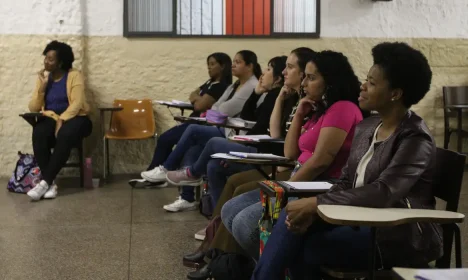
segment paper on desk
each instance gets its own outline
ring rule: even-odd
[[[234,156],[242,158],[257,159],[276,160],[288,160],[288,158],[272,154],[260,153],[254,153],[234,152],[229,152],[229,154]]]
[[[179,105],[191,105],[191,103],[177,100],[172,100],[172,104]]]
[[[225,159],[239,159],[239,157],[228,155],[230,154],[222,153],[216,153],[211,155],[212,158]]]
[[[232,139],[235,140],[239,140],[250,141],[259,142],[260,140],[273,139],[268,135],[245,135],[241,136],[233,136]]]
[[[321,181],[313,182],[298,182],[280,181],[280,183],[282,183],[288,186],[292,189],[299,190],[329,190],[332,186],[332,184],[328,182]]]
[[[415,276],[415,279],[440,280],[451,280],[468,279],[468,269],[421,269],[423,270],[418,270]]]

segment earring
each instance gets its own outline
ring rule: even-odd
[[[391,101],[395,101],[395,98],[392,98]]]

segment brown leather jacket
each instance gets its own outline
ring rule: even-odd
[[[364,181],[364,187],[354,188],[356,170],[361,159],[370,147],[375,130],[382,120],[377,116],[373,116],[362,121],[356,128],[348,162],[344,168],[339,183],[335,184],[328,193],[317,196],[318,204],[333,204],[380,208],[412,208],[435,209],[435,199],[432,193],[432,180],[436,157],[436,145],[423,119],[410,110],[404,119],[392,135],[386,140],[376,144],[374,154],[367,166]],[[429,223],[413,224],[378,228],[377,233],[377,239],[380,256],[385,267],[400,266],[424,267],[431,261],[439,258],[442,254],[442,231],[440,225]]]

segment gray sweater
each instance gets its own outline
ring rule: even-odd
[[[241,86],[239,87],[230,100],[227,100],[229,96],[232,92],[234,84],[230,85],[216,103],[213,105],[211,109],[226,114],[230,117],[235,117],[239,115],[243,108],[244,104],[250,96],[258,83],[258,80],[253,74],[252,77]]]

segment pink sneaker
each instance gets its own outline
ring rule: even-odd
[[[192,177],[190,176],[187,168],[185,168],[180,170],[174,171],[168,171],[166,175],[166,180],[171,184],[177,186],[196,186],[194,187],[201,185],[202,181],[202,178],[198,178]]]

